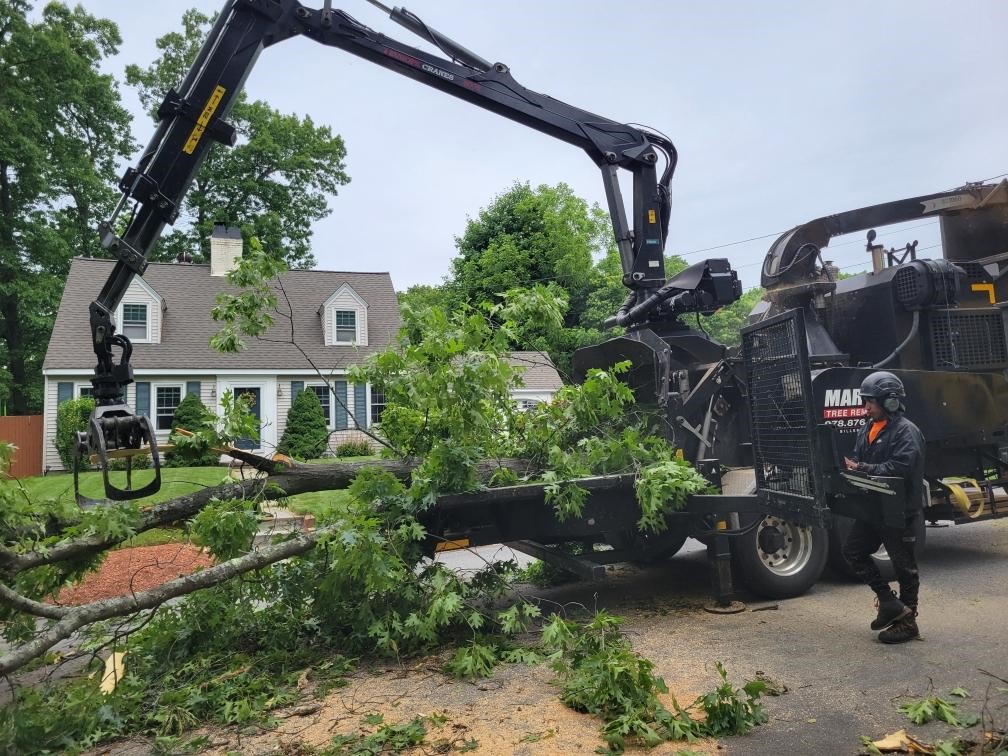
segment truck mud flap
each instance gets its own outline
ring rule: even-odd
[[[825,527],[829,525],[830,509],[825,505],[822,487],[821,455],[817,445],[812,402],[812,390],[804,314],[802,310],[792,310],[742,329],[742,353],[746,382],[749,389],[752,446],[758,494],[768,513],[797,523]]]

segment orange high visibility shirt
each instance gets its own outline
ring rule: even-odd
[[[887,419],[883,419],[878,421],[873,422],[868,433],[868,439],[869,445],[873,444],[879,434],[887,424]]]

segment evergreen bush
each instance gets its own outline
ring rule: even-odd
[[[316,393],[308,388],[297,394],[288,413],[286,426],[278,447],[278,452],[297,459],[306,460],[321,457],[327,447],[329,430],[322,406]]]
[[[172,434],[180,427],[191,432],[197,431],[212,414],[196,394],[190,393],[185,396],[176,408],[171,425]],[[219,464],[220,454],[208,450],[205,454],[195,457],[170,452],[162,456],[166,467],[214,466]]]
[[[82,397],[65,401],[57,408],[56,429],[54,443],[63,466],[65,470],[73,470],[74,446],[76,442],[76,433],[87,429],[91,413],[96,405],[93,399]],[[90,465],[85,464],[85,469]]]

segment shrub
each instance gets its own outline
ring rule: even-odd
[[[368,456],[373,454],[374,452],[371,446],[367,441],[360,440],[354,441],[346,441],[337,445],[334,452],[336,457],[347,457]]]
[[[150,454],[145,453],[130,457],[132,470],[150,469],[153,465],[152,459]],[[108,470],[122,471],[126,470],[127,462],[127,458],[120,457],[118,458],[109,459],[108,464]]]
[[[299,459],[312,459],[320,457],[327,446],[329,432],[321,404],[315,392],[309,389],[300,391],[295,398],[288,413],[286,426],[278,447],[278,452]]]
[[[76,441],[76,433],[87,429],[91,413],[96,405],[92,398],[80,398],[66,401],[59,405],[57,410],[56,429],[54,443],[63,466],[67,470],[72,470],[73,466],[74,448]]]
[[[173,434],[177,428],[193,431],[197,431],[211,414],[196,394],[187,394],[178,405],[173,416],[171,427]],[[219,462],[219,454],[211,451],[196,457],[171,453],[164,454],[165,466],[169,467],[198,466],[216,466]]]

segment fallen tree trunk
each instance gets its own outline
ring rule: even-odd
[[[361,469],[378,467],[407,483],[418,463],[410,461],[378,460],[363,462],[336,462],[319,465],[298,464],[282,468],[282,472],[224,485],[207,488],[154,505],[142,515],[136,529],[137,533],[186,521],[198,514],[212,499],[243,499],[262,494],[268,499],[276,499],[303,493],[346,489]],[[10,576],[40,566],[88,556],[119,544],[125,539],[95,535],[69,540],[42,550],[19,553],[6,547],[0,547],[0,573]],[[508,458],[482,461],[476,467],[477,478],[485,484],[497,472],[505,468],[521,477],[532,473],[527,460]]]

